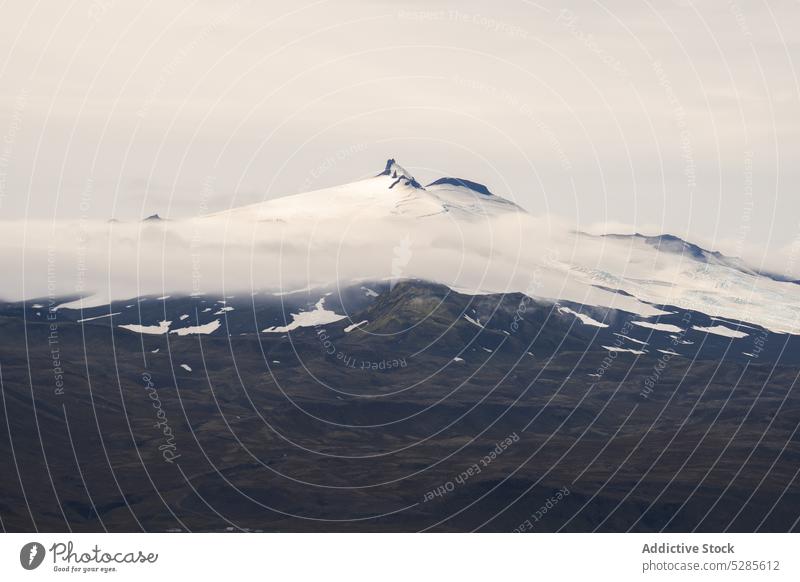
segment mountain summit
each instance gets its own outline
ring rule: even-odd
[[[229,210],[210,216],[248,217],[271,222],[290,222],[300,220],[326,221],[334,218],[341,226],[342,220],[364,222],[369,220],[374,227],[382,220],[394,220],[404,217],[408,218],[429,219],[447,217],[452,226],[452,219],[470,221],[511,213],[526,213],[523,209],[511,201],[492,194],[485,186],[468,180],[446,177],[433,181],[426,187],[422,186],[411,173],[398,163],[394,158],[389,158],[383,171],[371,178],[319,190],[283,197]]]
[[[378,176],[388,176],[398,181],[402,180],[406,185],[410,185],[418,188],[425,189],[438,186],[452,186],[462,188],[484,196],[494,196],[485,185],[469,180],[451,177],[442,177],[430,183],[424,187],[415,179],[413,175],[404,168],[398,164],[394,158],[390,158],[386,163],[385,168]]]
[[[385,168],[378,176],[389,176],[393,179],[404,182],[405,185],[420,188],[422,187],[411,174],[396,162],[392,157],[391,159],[387,160]],[[397,182],[388,187],[392,188]]]

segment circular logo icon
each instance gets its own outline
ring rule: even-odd
[[[44,559],[46,552],[44,546],[37,542],[30,542],[23,546],[20,552],[20,562],[23,568],[27,570],[33,570],[40,566]]]

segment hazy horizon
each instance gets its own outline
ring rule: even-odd
[[[800,89],[795,71],[800,5],[793,1],[754,8],[732,2],[648,4],[617,2],[613,6],[519,2],[488,6],[482,3],[378,2],[237,3],[201,2],[143,6],[98,0],[44,8],[12,0],[0,28],[0,144],[0,218],[9,220],[78,218],[135,220],[151,214],[181,218],[347,182],[379,172],[387,158],[394,157],[424,183],[444,175],[475,180],[537,214],[552,214],[581,228],[670,233],[758,262],[765,248],[773,255],[797,252],[800,204],[796,195]]]

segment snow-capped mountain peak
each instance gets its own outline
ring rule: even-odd
[[[643,318],[662,316],[680,309],[702,312],[708,316],[748,322],[776,332],[800,334],[800,285],[750,267],[743,262],[669,235],[593,236],[574,231],[571,225],[529,213],[479,183],[457,178],[438,178],[424,187],[392,158],[380,174],[351,183],[273,199],[193,219],[165,219],[155,231],[149,223],[96,224],[92,233],[109,255],[100,255],[80,281],[72,281],[82,248],[72,224],[48,225],[36,239],[44,265],[49,247],[76,255],[59,261],[60,294],[67,295],[80,285],[103,301],[152,294],[262,289],[272,291],[363,281],[394,281],[409,279],[439,283],[461,292],[475,294],[521,292],[539,299],[625,311]],[[48,271],[35,271],[39,280],[25,279],[25,289],[6,289],[6,296],[44,297],[48,292]],[[9,248],[26,235],[23,230],[0,229]]]
[[[383,171],[371,178],[336,186],[274,199],[209,215],[207,219],[225,217],[281,224],[296,223],[300,220],[309,220],[317,224],[334,222],[338,226],[355,221],[371,227],[379,227],[379,221],[394,221],[404,218],[431,220],[435,217],[446,217],[451,227],[453,217],[469,221],[512,212],[525,212],[519,206],[501,197],[492,194],[485,186],[471,181],[452,178],[441,178],[424,187],[416,180],[412,174],[392,158],[387,161]]]
[[[386,163],[385,168],[378,176],[388,176],[398,181],[389,186],[392,188],[396,183],[401,182],[408,186],[410,186],[421,189],[424,189],[421,184],[417,181],[411,173],[397,163],[394,158],[389,158]]]

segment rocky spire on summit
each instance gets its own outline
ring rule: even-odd
[[[390,186],[391,189],[399,182],[403,182],[405,185],[417,188],[424,189],[420,183],[406,170],[396,162],[394,158],[387,160],[384,171],[377,175],[385,175],[390,177],[396,180]]]

